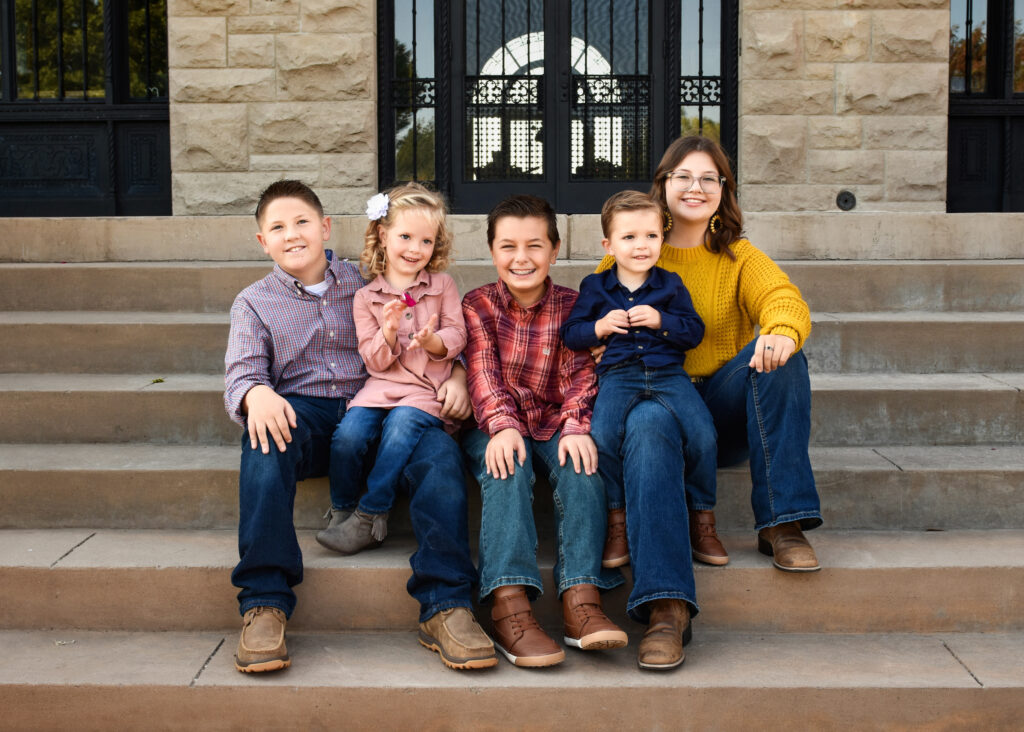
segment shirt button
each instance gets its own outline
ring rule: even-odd
[[[336,364],[334,363],[330,363],[330,367],[332,368],[336,368]]]
[[[638,348],[639,350],[643,350],[644,346],[643,345],[639,345]]]
[[[329,337],[333,338],[335,336],[335,332],[334,331],[330,331],[329,333]]]
[[[667,337],[669,335],[668,332],[669,331],[663,331],[663,336]]]
[[[336,386],[332,384],[331,387],[331,391],[335,391],[336,390]]]
[[[634,301],[634,297],[631,296],[627,298],[629,302],[633,302]]]

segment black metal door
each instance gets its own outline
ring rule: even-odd
[[[955,0],[951,5],[950,101],[949,121],[947,210],[951,212],[1024,211],[1024,0]]]
[[[167,84],[166,0],[57,0],[51,3],[34,0],[0,0],[0,216],[162,215],[171,213],[170,165]]]

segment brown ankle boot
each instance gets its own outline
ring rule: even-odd
[[[602,566],[606,568],[612,568],[622,566],[629,563],[630,559],[627,537],[625,509],[611,509],[608,513],[608,521],[606,539],[603,553]]]
[[[667,670],[677,667],[683,663],[685,658],[684,646],[691,638],[692,632],[689,620],[689,609],[685,601],[677,599],[652,600],[648,627],[638,649],[638,664],[641,669],[654,670]]]
[[[692,555],[695,560],[708,564],[721,566],[728,563],[729,557],[717,535],[714,512],[710,510],[690,510],[689,515],[689,524]]]
[[[798,522],[793,521],[762,529],[758,532],[758,550],[763,554],[774,557],[774,566],[781,570],[791,572],[813,572],[821,569],[813,549],[801,530]]]
[[[540,627],[534,616],[525,589],[502,597],[495,594],[491,614],[493,623],[492,634],[495,645],[513,665],[525,667],[543,667],[559,664],[565,659],[565,652]]]
[[[596,650],[624,647],[628,641],[626,633],[617,627],[602,611],[599,589],[594,584],[580,584],[568,588],[562,595],[564,627],[564,641],[567,645],[585,650]]]

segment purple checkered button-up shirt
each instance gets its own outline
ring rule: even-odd
[[[241,411],[242,399],[250,389],[259,384],[270,386],[277,394],[349,399],[359,390],[367,376],[358,349],[352,310],[353,294],[366,283],[355,266],[337,258],[328,250],[328,266],[324,276],[330,287],[321,298],[304,290],[300,283],[276,265],[270,274],[246,288],[237,296],[231,309],[231,327],[225,359],[225,407],[232,420],[245,427],[245,417]]]

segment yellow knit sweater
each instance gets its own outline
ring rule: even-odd
[[[699,345],[687,353],[685,367],[690,376],[705,377],[714,374],[754,338],[756,326],[760,326],[760,332],[790,336],[800,349],[811,330],[809,309],[798,289],[771,259],[745,239],[739,239],[730,246],[737,260],[730,259],[726,254],[714,254],[705,247],[679,248],[664,244],[657,265],[679,275],[689,291],[695,308],[705,325],[705,337]],[[608,270],[614,263],[614,257],[605,256],[596,271]]]

